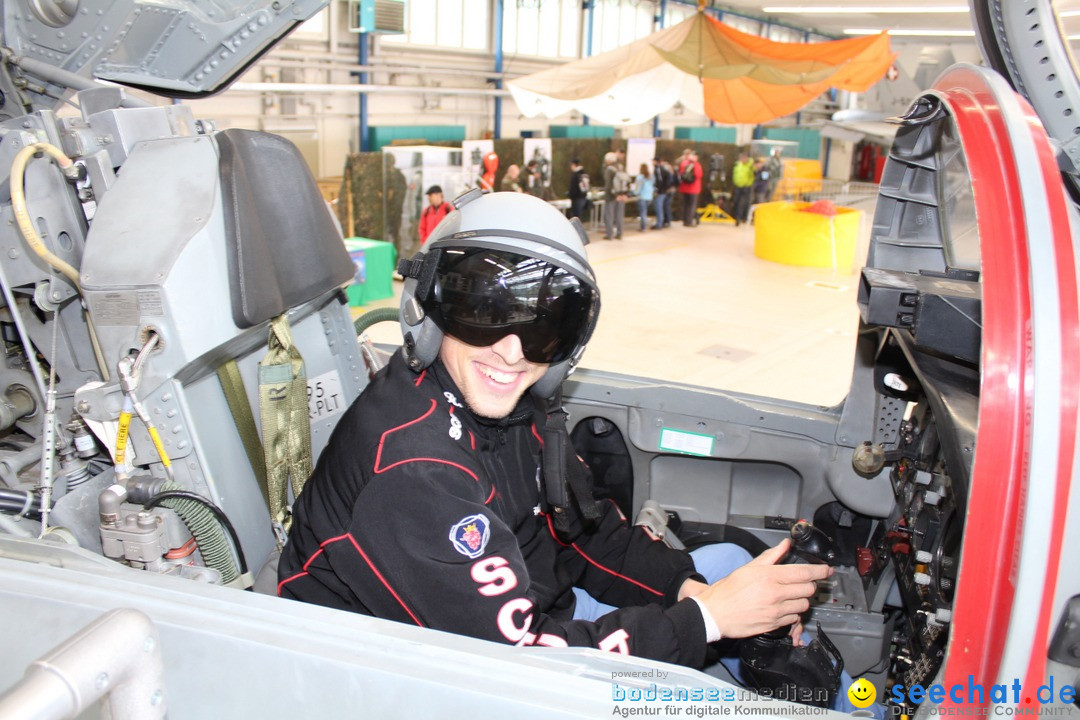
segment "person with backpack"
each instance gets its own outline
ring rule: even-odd
[[[653,199],[654,193],[654,181],[651,176],[648,163],[641,163],[640,170],[634,181],[634,187],[637,198],[640,220],[640,231],[646,231],[648,220],[647,216],[648,208]]]
[[[588,192],[590,188],[590,180],[589,176],[582,166],[578,158],[573,158],[570,163],[571,175],[568,193],[570,201],[570,218],[578,218],[584,221],[584,214],[586,210],[588,201]]]
[[[673,220],[673,198],[678,189],[678,183],[675,172],[674,166],[668,160],[663,160],[661,164],[664,173],[667,178],[667,188],[663,198],[664,206],[664,222],[662,227],[666,228],[670,227]]]
[[[605,232],[604,239],[622,239],[625,210],[625,204],[628,198],[630,187],[630,177],[618,163],[618,155],[614,152],[607,152],[604,157],[604,214]]]
[[[444,202],[442,188],[438,185],[433,185],[428,189],[426,194],[429,202],[428,206],[421,213],[418,232],[422,248],[430,234],[442,219],[454,209],[451,203]]]
[[[747,222],[752,191],[755,179],[755,164],[747,152],[743,151],[734,166],[732,176],[734,186],[733,211],[737,226],[741,223]]]
[[[679,191],[682,197],[683,205],[683,225],[689,227],[698,224],[697,211],[697,203],[701,190],[703,173],[703,169],[698,160],[697,154],[692,150],[685,150],[679,165]]]
[[[653,159],[653,173],[654,191],[653,204],[656,221],[651,229],[658,230],[670,224],[670,191],[673,185],[673,178],[670,166],[658,156]]]

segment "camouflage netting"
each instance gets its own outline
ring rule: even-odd
[[[338,216],[346,237],[365,237],[375,239],[384,238],[384,192],[382,166],[384,153],[378,152],[353,153],[347,156],[337,208]],[[350,211],[352,216],[350,223],[349,215]]]
[[[379,239],[396,237],[398,228],[386,226],[384,215],[384,192],[386,213],[391,218],[400,220],[405,189],[392,182],[384,189],[383,152],[368,152],[348,155],[345,166],[338,210],[339,218],[347,235]],[[604,153],[615,150],[627,150],[626,139],[567,139],[557,138],[552,140],[552,172],[551,199],[566,198],[570,175],[569,163],[572,158],[578,158],[596,186],[602,186]],[[684,148],[692,148],[697,151],[705,173],[705,186],[699,198],[699,207],[710,202],[709,184],[710,156],[717,154],[723,157],[724,181],[715,183],[713,190],[719,193],[732,193],[731,170],[740,148],[731,144],[662,139],[657,141],[657,155],[674,163]],[[509,164],[523,165],[524,140],[520,138],[494,140],[495,151],[500,158],[495,187],[499,187]],[[673,212],[676,218],[681,215],[681,198],[677,193],[673,201]],[[627,215],[636,216],[636,203],[627,203]],[[627,168],[631,175],[637,175],[637,168]],[[351,208],[352,222],[350,226],[348,214]],[[439,142],[444,146],[455,143]]]

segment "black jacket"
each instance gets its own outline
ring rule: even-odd
[[[674,186],[674,179],[672,175],[672,171],[662,164],[654,164],[654,193],[658,195],[666,192]]]
[[[700,609],[693,600],[676,601],[678,589],[686,578],[696,577],[691,557],[652,540],[642,528],[629,526],[613,502],[605,502],[601,519],[586,531],[575,521],[568,535],[558,535],[540,507],[541,447],[544,419],[527,393],[510,417],[498,422],[479,419],[460,403],[461,394],[440,362],[418,375],[409,370],[399,352],[342,417],[294,509],[294,522],[279,565],[280,596],[505,643],[589,646],[694,666],[704,662],[706,632]],[[595,622],[573,621],[574,584],[618,609]]]
[[[588,178],[587,174],[583,168],[579,168],[572,172],[567,196],[571,199],[580,199],[586,197],[589,184],[587,179],[583,184],[582,178]]]

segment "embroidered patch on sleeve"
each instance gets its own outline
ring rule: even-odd
[[[488,519],[483,514],[476,514],[462,519],[451,528],[449,537],[455,549],[460,553],[471,559],[479,558],[484,552],[490,537],[490,527]]]

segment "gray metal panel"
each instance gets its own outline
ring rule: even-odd
[[[159,632],[166,671],[166,697],[170,718],[243,717],[293,718],[342,716],[387,717],[504,717],[519,718],[610,717],[616,706],[635,707],[612,701],[613,677],[626,687],[732,688],[723,682],[687,668],[588,649],[517,648],[266,596],[129,570],[82,551],[0,537],[0,612],[5,618],[34,617],[34,623],[11,623],[5,630],[5,651],[0,657],[0,688],[8,687],[31,661],[109,609],[131,606],[149,615]],[[780,714],[792,706],[771,701],[763,704]],[[631,673],[650,673],[637,679],[621,677]],[[36,562],[11,559],[16,555]]]
[[[218,158],[213,142],[208,136],[167,139],[143,143],[129,157],[113,188],[100,200],[83,259],[82,283],[88,291],[118,286],[160,285],[185,248],[186,242],[210,224],[212,212],[218,211]]]
[[[578,369],[568,380],[564,387],[564,396],[580,401],[615,403],[633,408],[652,408],[661,411],[658,416],[716,419],[741,425],[764,427],[831,443],[835,438],[835,424],[839,415],[839,408],[828,408],[777,399],[589,369]],[[656,448],[658,444],[642,441],[642,447]],[[642,429],[656,425],[643,419]],[[658,440],[660,430],[651,431]],[[681,429],[696,431],[695,426]]]
[[[842,651],[846,672],[856,677],[881,664],[884,657],[888,656],[891,627],[881,613],[870,611],[867,606],[863,581],[854,567],[840,567],[829,581],[821,582],[808,618],[804,620],[804,627],[813,628],[820,622],[827,635]]]
[[[676,456],[661,456],[653,459],[650,465],[652,488],[650,499],[655,500],[666,510],[678,512],[683,521],[728,524],[732,492],[732,463],[715,460],[710,461]]]
[[[840,432],[841,408],[825,409],[801,404],[646,380],[592,370],[577,371],[566,387],[566,401],[574,422],[595,415],[612,421],[627,440],[635,474],[634,511],[648,498],[685,509],[691,515],[708,515],[706,522],[726,522],[732,513],[750,517],[781,513],[791,517],[810,516],[819,505],[838,498],[855,511],[875,517],[886,517],[894,505],[887,475],[868,480],[852,470],[850,448],[873,436],[875,408],[871,365],[865,369],[866,403],[851,398],[842,407],[849,431]],[[659,437],[663,426],[714,436],[712,459],[688,457],[670,467],[660,460]],[[715,499],[719,488],[731,480],[732,470],[715,459],[727,460],[738,467],[739,490],[730,497],[745,497],[736,509]],[[774,487],[770,463],[791,467],[791,475]],[[755,489],[768,486],[774,494],[759,498]],[[698,494],[709,499],[702,508],[691,499]]]
[[[323,8],[328,0],[300,0],[241,2],[234,0],[202,0],[194,3],[181,0],[81,0],[76,3],[30,0],[8,0],[3,8],[5,42],[17,53],[78,74],[158,90],[163,94],[198,95],[216,92],[258,56],[296,26]]]
[[[802,479],[798,473],[790,467],[774,462],[745,462],[734,464],[732,474],[732,495],[731,510],[732,514],[760,517],[775,517],[798,518],[800,514]],[[784,455],[778,451],[778,457]]]
[[[190,107],[185,105],[173,105],[164,107],[144,108],[111,109],[90,114],[84,118],[84,123],[69,120],[66,124],[67,133],[64,140],[71,140],[77,155],[85,155],[94,152],[97,146],[104,145],[113,167],[120,167],[140,142],[176,137],[189,137],[196,134],[196,123]],[[84,91],[79,96],[80,102],[88,95],[100,90]]]
[[[257,570],[273,547],[266,507],[215,372],[229,358],[237,359],[257,426],[259,419],[256,367],[266,351],[266,325],[240,330],[231,318],[223,211],[219,195],[217,154],[211,137],[197,136],[139,143],[98,209],[82,268],[85,291],[110,366],[142,343],[141,330],[149,325],[157,331],[162,343],[146,360],[139,394],[159,429],[180,483],[217,501],[236,525],[249,564]],[[339,293],[332,291],[290,313],[293,338],[304,357],[308,379],[336,376],[337,412],[320,414],[312,424],[312,450],[316,460],[338,419],[366,382],[366,373],[356,345],[349,313]],[[76,398],[83,415],[104,422],[116,420],[122,399],[116,385],[81,388]],[[134,422],[130,436],[136,464],[156,463],[156,451],[142,423]]]

